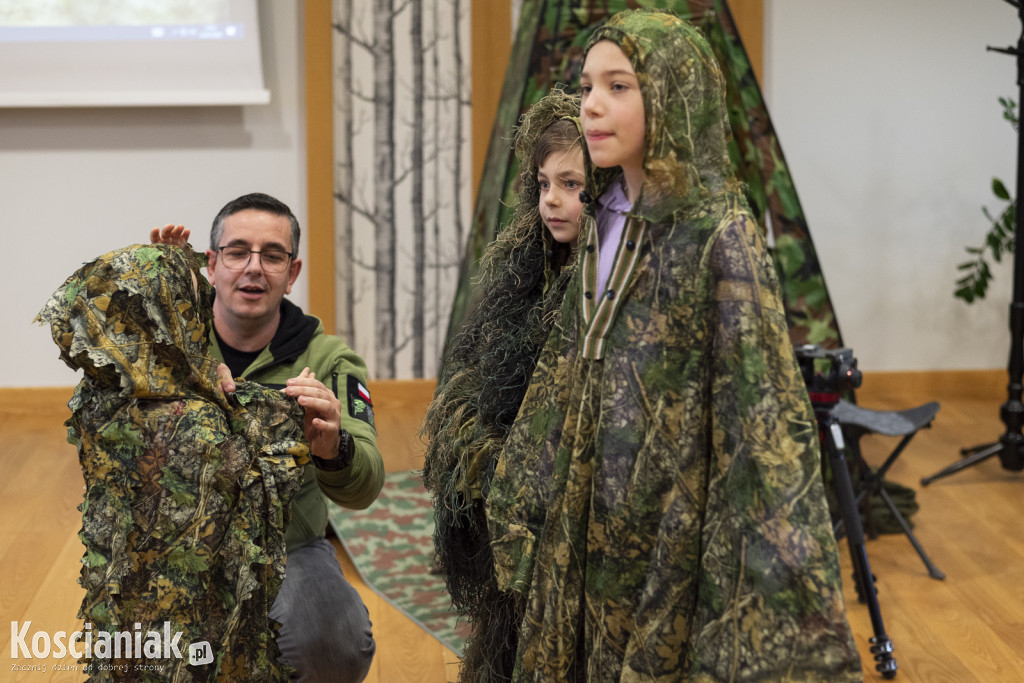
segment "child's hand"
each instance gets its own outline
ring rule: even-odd
[[[226,394],[232,393],[236,390],[236,386],[230,370],[226,364],[220,363],[217,367],[216,371],[218,376],[220,389]]]
[[[180,247],[187,247],[190,234],[190,230],[181,225],[168,224],[162,227],[155,227],[151,230],[150,237],[151,244],[168,244]]]

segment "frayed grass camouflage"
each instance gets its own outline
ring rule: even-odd
[[[537,140],[555,121],[579,116],[579,98],[556,90],[533,106],[521,120],[513,142],[519,162],[518,190],[512,218],[482,257],[475,306],[447,352],[435,394],[424,419],[422,433],[427,443],[423,481],[433,497],[435,524],[434,538],[438,564],[455,606],[473,627],[464,649],[461,680],[479,682],[508,680],[521,608],[516,595],[496,589],[484,505],[496,459],[520,405],[540,348],[546,341],[570,275],[571,246],[555,242],[539,216],[538,168],[533,158]]]

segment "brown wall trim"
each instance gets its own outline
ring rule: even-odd
[[[471,140],[473,197],[475,201],[486,159],[492,130],[497,113],[512,45],[511,4],[508,0],[488,0],[486,11],[481,11],[483,3],[474,3],[471,9],[471,71],[472,115]]]
[[[927,400],[941,401],[952,396],[977,400],[996,418],[1006,397],[1007,374],[1004,369],[963,371],[866,372],[863,386],[857,391],[858,402],[865,407],[883,406],[887,409],[903,405],[908,408]],[[379,448],[388,471],[422,469],[424,447],[419,432],[425,411],[433,395],[437,383],[432,379],[370,381],[369,386],[373,401]],[[73,392],[73,387],[0,389],[0,424],[31,423],[37,428],[63,429],[60,425],[70,414],[66,405]]]
[[[883,398],[890,395],[934,396],[939,397],[952,395],[981,400],[992,400],[995,412],[1006,398],[1007,374],[1005,369],[976,370],[866,372],[858,396]],[[382,431],[380,420],[390,420],[389,414],[396,410],[404,411],[418,422],[431,398],[436,384],[434,379],[416,379],[412,380],[379,380],[369,382],[378,423],[378,432]],[[73,392],[73,386],[36,388],[0,388],[0,420],[47,411],[66,411],[66,404]]]
[[[332,0],[306,0],[302,5],[304,9],[307,186],[307,204],[308,216],[306,230],[308,245],[307,271],[308,275],[309,313],[322,319],[326,332],[335,332],[335,272],[333,176],[333,97]]]
[[[871,407],[870,401],[874,399],[887,400],[891,397],[899,398],[911,395],[928,401],[930,396],[939,401],[945,395],[980,401],[991,401],[993,414],[997,418],[1000,405],[1007,400],[1008,373],[1005,369],[986,370],[898,371],[888,372],[865,372],[862,387],[857,391],[858,403],[863,398],[864,407]]]
[[[57,414],[63,415],[61,419],[71,416],[67,404],[74,391],[74,386],[67,387],[21,388],[0,388],[0,422],[5,422],[11,420],[18,420],[34,416],[53,416]]]
[[[764,29],[764,0],[729,0],[729,6],[752,67],[759,84],[764,88],[763,71]]]

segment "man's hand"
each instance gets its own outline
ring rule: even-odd
[[[311,453],[325,460],[332,460],[338,457],[341,404],[332,391],[316,378],[314,373],[307,367],[296,377],[287,380],[284,394],[297,399],[304,412],[304,433],[309,444]]]
[[[162,228],[156,227],[151,230],[150,237],[151,244],[168,244],[180,247],[187,247],[190,234],[190,230],[181,225],[167,224]]]

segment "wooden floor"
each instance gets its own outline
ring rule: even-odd
[[[933,427],[918,434],[891,470],[889,478],[916,489],[920,510],[913,518],[916,534],[936,565],[948,575],[945,581],[932,580],[904,535],[885,536],[867,543],[868,556],[877,580],[882,617],[900,668],[895,680],[910,683],[1015,683],[1024,680],[1024,475],[1003,470],[995,459],[922,489],[919,479],[959,459],[958,448],[995,439],[1006,430],[999,418],[999,407],[1005,400],[1005,372],[869,374],[857,398],[862,407],[898,410],[936,399],[942,405]],[[29,633],[75,630],[81,591],[76,582],[82,547],[77,537],[82,481],[74,449],[64,442],[65,390],[0,390],[0,624],[0,681],[77,681],[81,673],[52,670],[55,664],[73,665],[72,659],[12,660],[8,623],[32,621]],[[349,559],[338,549],[345,573],[354,580],[370,611],[379,650],[368,683],[441,683],[457,679],[457,657],[358,581]],[[390,470],[418,468],[415,432],[429,395],[429,385],[398,383],[373,387],[382,447]],[[864,658],[866,680],[880,680],[866,649],[873,631],[867,607],[857,603],[850,576],[846,542],[841,543],[849,618]],[[872,435],[861,442],[867,459],[877,465],[895,445],[895,439]],[[47,671],[12,671],[14,665],[45,664]]]

